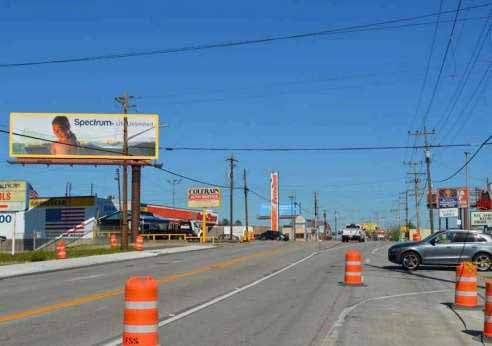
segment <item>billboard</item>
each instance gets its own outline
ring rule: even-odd
[[[298,204],[294,205],[286,204],[279,204],[278,207],[278,213],[279,219],[290,219],[294,216],[300,215],[299,205]],[[270,219],[271,215],[271,204],[262,204],[259,206],[259,210],[258,217],[262,219]]]
[[[27,210],[28,203],[29,199],[30,187],[28,183],[24,181],[0,181],[0,212],[14,212]]]
[[[187,194],[188,207],[193,208],[220,208],[221,204],[221,192],[220,188],[214,187],[190,187]]]
[[[492,212],[472,212],[471,215],[471,224],[474,226],[485,226],[492,227]]]
[[[439,217],[442,218],[449,218],[458,217],[459,213],[459,209],[457,208],[442,208],[444,209],[439,209]]]
[[[439,206],[439,208],[456,208],[459,206],[458,201],[458,190],[455,188],[444,188],[438,190]]]
[[[154,160],[158,158],[159,119],[157,114],[130,114],[126,115],[128,122],[128,155],[123,155],[123,143],[124,114],[42,113],[10,113],[10,129],[9,148],[11,157],[20,158],[37,158],[56,159],[60,158],[87,159],[131,159]]]
[[[271,189],[271,211],[270,215],[271,223],[271,230],[276,231],[280,230],[279,229],[279,183],[278,178],[279,180],[278,172],[272,172],[270,177]]]
[[[459,188],[457,189],[458,197],[458,204],[460,208],[465,208],[469,207],[469,189],[467,188]]]

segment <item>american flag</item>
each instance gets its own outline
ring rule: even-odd
[[[85,219],[85,208],[53,208],[51,209],[46,209],[45,226],[47,237],[56,237],[70,230],[70,236],[79,236],[83,235],[84,231],[83,223]]]

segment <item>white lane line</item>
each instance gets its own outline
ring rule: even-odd
[[[215,298],[207,302],[185,311],[172,317],[166,319],[159,322],[158,326],[162,327],[188,316],[200,311],[208,307],[218,303],[259,284],[276,276],[294,267],[295,266],[308,260],[321,252],[315,252],[293,263],[257,280],[239,288],[237,288],[225,294]],[[121,337],[118,337],[107,343],[102,346],[116,346],[121,345]],[[333,247],[333,248],[322,250],[322,252],[326,252],[330,250],[335,250],[340,248],[338,247]]]
[[[67,280],[63,280],[66,282],[80,281],[89,279],[101,277],[105,276],[105,274],[96,274],[94,275],[84,276],[72,278]]]
[[[384,300],[393,298],[397,298],[420,295],[440,293],[453,291],[455,289],[445,289],[441,290],[436,290],[426,291],[414,292],[392,295],[382,296],[378,297],[368,298],[342,310],[340,314],[337,319],[328,332],[321,346],[326,346],[334,344],[338,336],[338,329],[343,326],[346,318],[351,312],[360,306],[369,302],[376,301]]]

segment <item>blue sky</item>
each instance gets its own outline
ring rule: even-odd
[[[126,90],[135,97],[136,113],[157,113],[169,127],[161,130],[161,146],[288,147],[403,145],[411,143],[406,132],[419,129],[422,114],[415,115],[434,27],[427,25],[396,30],[364,32],[277,42],[273,43],[106,61],[0,69],[0,126],[8,125],[8,112],[119,112],[119,107],[112,99]],[[202,2],[194,1],[120,1],[116,4],[108,1],[0,1],[0,64],[27,61],[179,47],[197,44],[255,38],[272,35],[314,31],[432,13],[438,10],[440,1],[251,1],[239,3],[227,1]],[[376,211],[390,220],[399,193],[407,188],[406,168],[400,162],[413,158],[424,159],[421,151],[414,155],[408,151],[267,153],[235,153],[239,161],[236,177],[246,167],[251,188],[268,196],[269,171],[279,170],[281,202],[286,203],[288,194],[295,193],[305,208],[313,209],[312,195],[316,190],[331,220],[335,208],[347,222],[373,218]],[[62,195],[69,180],[75,194],[88,194],[92,182],[101,196],[115,194],[114,168],[19,166],[8,165],[8,138],[4,134],[0,138],[1,179],[17,178],[29,180],[42,195]],[[461,112],[491,60],[492,41],[489,37],[447,127],[437,131],[434,141],[445,143],[479,143],[492,133],[489,109],[490,89],[486,84],[477,95],[476,106]],[[430,128],[444,115],[486,20],[472,20],[458,23],[439,89],[429,116]],[[165,167],[183,174],[219,184],[227,183],[226,158],[231,152],[162,152],[159,159]],[[170,176],[146,167],[143,174],[143,201],[164,204],[171,202]],[[451,29],[451,23],[442,23],[439,28],[427,86],[424,90],[422,108],[427,106]],[[445,178],[462,164],[464,148],[435,150],[432,175],[437,179]],[[486,177],[492,174],[489,162],[490,148],[485,148],[470,166],[471,185],[483,186]],[[487,16],[491,8],[486,7],[460,14],[459,18]],[[184,206],[186,188],[194,184],[183,181],[178,187],[178,204]],[[242,194],[237,192],[237,216],[242,218]],[[256,213],[261,200],[251,195],[251,209]],[[465,182],[461,173],[447,185],[461,185]],[[444,9],[456,9],[457,1],[444,0]],[[463,6],[473,6],[484,2],[468,0]],[[220,215],[228,217],[228,208],[225,202]]]

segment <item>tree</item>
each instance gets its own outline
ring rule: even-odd
[[[234,224],[234,226],[242,226],[242,222],[240,220],[236,220]]]
[[[224,218],[221,223],[221,225],[226,226],[228,226],[230,224],[228,219],[226,218]]]

